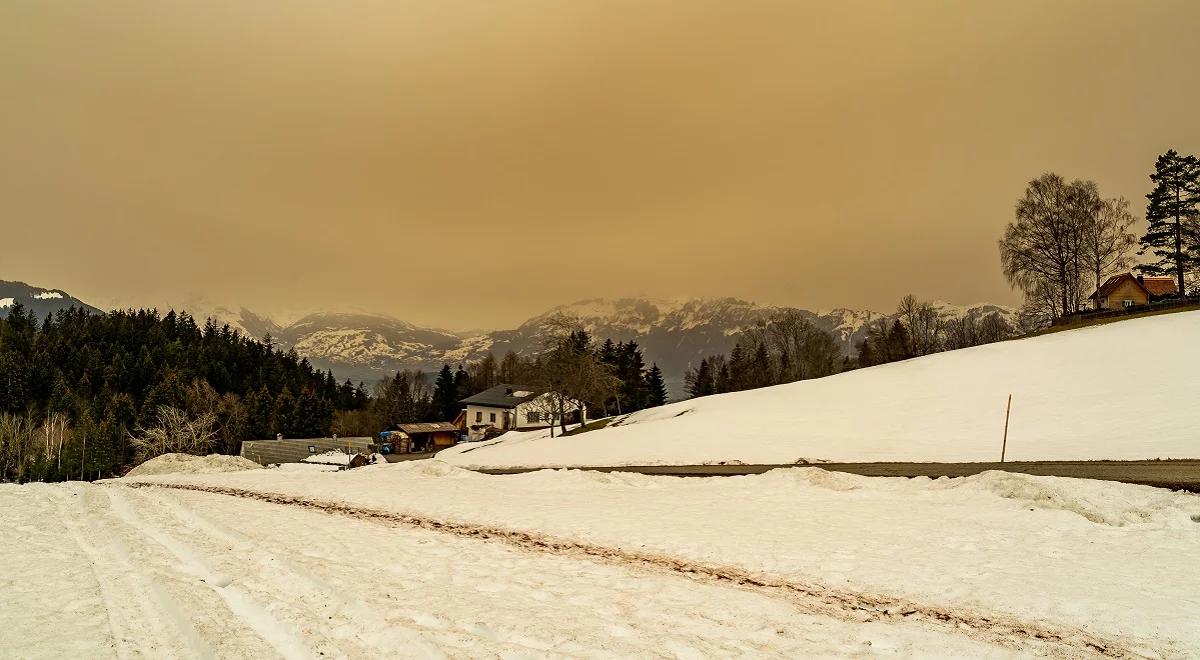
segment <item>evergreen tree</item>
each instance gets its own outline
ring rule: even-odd
[[[662,372],[654,362],[646,375],[646,388],[648,392],[647,407],[654,407],[666,404],[668,395]]]
[[[625,413],[646,408],[649,393],[646,385],[644,359],[640,348],[634,340],[617,344],[617,355],[616,376],[622,383],[621,391],[619,395],[621,399],[621,408]]]
[[[693,398],[710,395],[716,393],[715,382],[715,375],[708,359],[704,358],[694,370],[689,370],[685,377],[687,389],[689,396]]]
[[[1200,200],[1200,161],[1193,155],[1181,156],[1173,149],[1157,158],[1154,173],[1149,176],[1156,187],[1147,196],[1148,202],[1146,217],[1149,225],[1141,241],[1140,255],[1150,251],[1159,260],[1137,267],[1140,272],[1151,275],[1172,275],[1176,278],[1179,294],[1185,296],[1186,274],[1200,265]]]
[[[460,410],[459,401],[487,388],[477,388],[467,370],[460,364],[457,369],[454,376],[454,399],[445,411],[443,421],[450,421],[454,420]],[[494,364],[494,357],[492,361]]]
[[[455,375],[448,364],[444,364],[436,379],[432,399],[432,406],[439,420],[453,420],[458,399],[457,392],[458,388],[455,381]]]
[[[295,431],[299,425],[297,418],[297,400],[286,385],[275,398],[272,410],[270,425],[270,431],[274,434],[282,434],[285,438],[296,437]]]

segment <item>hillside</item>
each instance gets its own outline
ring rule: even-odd
[[[94,313],[104,313],[99,309],[87,304],[59,289],[49,289],[32,286],[23,282],[0,280],[0,318],[6,318],[13,305],[19,303],[33,312],[39,321],[60,310],[75,307]]]
[[[1200,458],[1195,401],[1200,398],[1200,351],[1193,340],[1200,335],[1200,311],[1145,318],[954,351],[798,383],[685,401],[632,414],[604,429],[562,439],[510,433],[489,446],[461,446],[438,455],[451,463],[475,466],[527,466],[687,464],[720,462],[779,463],[826,461],[993,461],[999,458],[1007,396],[1014,396],[1007,452],[1008,460],[1058,460]],[[1148,350],[1162,352],[1156,360]]]

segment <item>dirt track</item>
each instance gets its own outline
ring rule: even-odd
[[[964,477],[991,470],[998,470],[1039,475],[1094,479],[1200,492],[1200,460],[1165,460],[1161,461],[1050,461],[990,463],[914,463],[892,462],[840,463],[699,465],[657,466],[579,466],[572,469],[606,472],[631,472],[643,474],[689,477],[736,476],[759,474],[778,468],[811,467],[866,476],[917,477]],[[482,468],[475,470],[487,474],[514,474],[534,471],[542,468]]]

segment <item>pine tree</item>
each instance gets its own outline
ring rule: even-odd
[[[715,375],[708,359],[704,358],[694,370],[689,370],[685,378],[689,396],[693,398],[710,395],[716,393],[715,386]]]
[[[432,397],[432,406],[440,420],[450,420],[454,418],[458,399],[455,375],[448,364],[444,364],[435,381],[434,391]]]
[[[454,375],[454,380],[455,394],[454,399],[446,411],[447,414],[442,418],[446,421],[451,421],[456,417],[461,408],[459,401],[487,388],[480,388],[475,385],[469,372],[460,363]]]
[[[1185,274],[1200,265],[1200,213],[1196,206],[1200,203],[1200,161],[1194,156],[1181,156],[1173,149],[1157,158],[1154,173],[1149,176],[1156,186],[1147,196],[1148,202],[1146,217],[1149,225],[1141,241],[1140,255],[1150,252],[1159,259],[1155,262],[1137,267],[1140,272],[1151,275],[1175,275],[1180,296],[1185,294]]]
[[[282,433],[285,437],[294,437],[293,432],[297,426],[297,401],[286,385],[275,399],[271,414],[270,429],[274,434]]]
[[[618,362],[616,370],[616,376],[622,383],[621,394],[621,408],[625,413],[646,408],[648,396],[645,379],[644,359],[640,348],[635,341],[631,340],[617,345]]]
[[[646,384],[648,392],[647,407],[654,407],[665,405],[667,401],[668,394],[663,377],[662,371],[658,368],[657,364],[653,363],[646,377]]]
[[[771,361],[766,346],[760,342],[756,348],[751,364],[749,376],[749,386],[754,388],[768,386],[775,382],[773,377]]]

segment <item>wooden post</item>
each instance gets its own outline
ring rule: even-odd
[[[1002,452],[1000,462],[1003,463],[1005,459],[1008,425],[1009,427],[1009,417],[1011,409],[1011,404],[1012,396],[1010,392],[1006,408],[1006,414],[1003,438],[1002,447]]]

